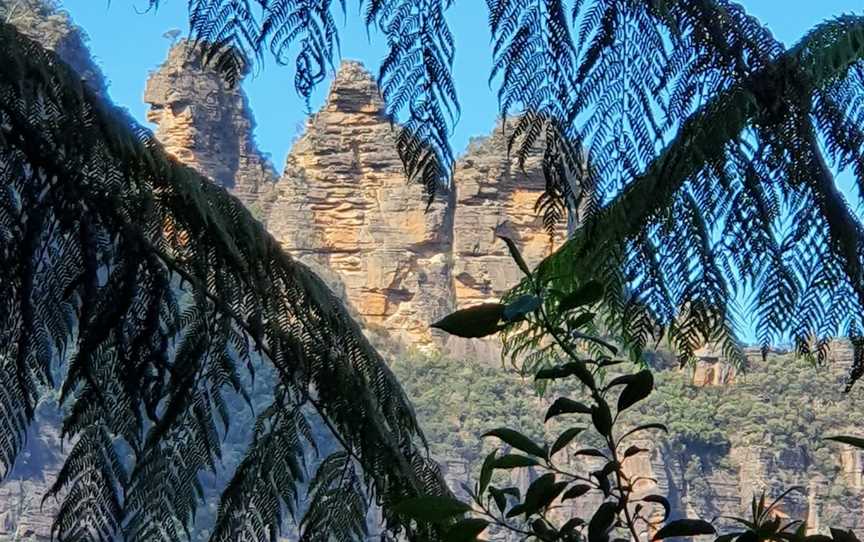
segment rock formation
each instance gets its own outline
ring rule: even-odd
[[[339,70],[323,108],[308,121],[306,132],[291,151],[267,221],[268,228],[288,252],[309,264],[337,290],[367,326],[383,328],[396,340],[422,347],[430,345],[432,337],[427,323],[450,311],[453,305],[451,262],[453,218],[453,193],[441,194],[427,211],[424,207],[422,186],[406,182],[403,167],[395,148],[395,130],[386,114],[373,77],[358,63],[346,61]]]
[[[537,161],[529,161],[523,173],[508,160],[502,130],[473,142],[455,166],[455,191],[440,195],[427,213],[420,186],[407,184],[393,144],[394,133],[372,77],[355,61],[342,65],[321,111],[308,120],[306,132],[293,148],[280,178],[258,150],[253,139],[254,121],[242,88],[228,88],[217,73],[203,66],[182,41],[149,79],[145,96],[158,137],[170,152],[233,192],[252,209],[291,254],[313,267],[329,281],[368,328],[382,331],[404,344],[430,349],[440,348],[441,338],[430,333],[428,323],[454,309],[496,299],[522,276],[496,235],[514,237],[530,265],[536,263],[563,239],[560,233],[550,239],[533,208],[544,184]],[[644,443],[651,451],[630,464],[633,473],[657,479],[641,489],[668,495],[676,515],[738,515],[752,494],[790,470],[801,473],[807,489],[783,511],[795,517],[807,517],[811,530],[834,523],[864,529],[861,494],[864,463],[860,451],[845,449],[838,456],[837,474],[855,495],[845,500],[825,497],[837,487],[833,480],[806,472],[808,460],[797,448],[776,449],[760,443],[731,447],[722,457],[687,455],[670,448]],[[48,540],[55,501],[38,506],[61,464],[57,413],[45,404],[39,408],[27,447],[14,471],[0,485],[0,540]],[[95,91],[105,95],[105,80],[85,49],[83,33],[42,0],[0,2],[0,16],[17,24],[27,33],[59,51]],[[690,383],[719,391],[742,380],[718,356],[706,351],[692,373]],[[477,467],[455,457],[449,464],[448,478],[455,486]],[[492,350],[487,343],[457,341],[446,345],[451,351],[485,355],[476,345]],[[832,351],[840,370],[848,366],[853,356],[848,346],[839,343]],[[530,481],[529,473],[513,481],[524,488]],[[581,506],[596,506],[597,502],[583,501]]]
[[[455,309],[497,299],[522,276],[497,235],[507,235],[518,242],[529,264],[536,264],[551,251],[551,243],[533,206],[545,186],[537,159],[528,163],[525,173],[516,170],[506,156],[506,141],[500,128],[489,138],[477,139],[456,164],[453,191],[438,195],[429,209],[424,209],[422,186],[406,183],[403,167],[394,146],[395,132],[372,76],[357,62],[344,62],[337,74],[323,108],[309,120],[305,133],[290,152],[266,225],[288,252],[306,262],[329,280],[368,327],[380,329],[401,344],[426,349],[440,347],[440,342],[430,330],[428,324]],[[450,349],[477,351],[477,345],[450,340]]]
[[[73,24],[67,12],[58,9],[56,1],[51,0],[7,0],[0,3],[0,21],[14,25],[20,32],[37,41],[44,47],[56,51],[65,62],[71,66],[92,89],[101,96],[107,98],[107,84],[101,70],[94,62],[86,44],[87,38],[86,33],[79,27]]]
[[[292,148],[278,184],[270,185],[270,171],[253,145],[251,114],[241,90],[227,88],[216,72],[203,66],[184,41],[172,48],[167,61],[149,78],[145,99],[152,107],[147,119],[156,124],[156,135],[171,153],[228,188],[256,211],[285,249],[323,275],[369,329],[379,330],[403,345],[428,349],[440,344],[428,324],[454,309],[496,299],[520,279],[520,273],[497,234],[515,238],[532,265],[550,252],[552,243],[533,207],[544,188],[538,160],[529,161],[525,172],[518,171],[506,157],[506,141],[500,128],[489,138],[476,139],[456,164],[454,183],[456,190],[438,195],[429,209],[424,208],[422,186],[407,183],[395,146],[396,130],[386,112],[373,77],[358,62],[343,62],[322,109],[308,120],[305,133]],[[463,352],[470,345],[456,340],[452,347]]]
[[[506,236],[516,241],[528,265],[536,265],[564,240],[563,228],[550,237],[535,207],[537,200],[544,193],[545,182],[539,157],[532,157],[525,163],[525,171],[521,171],[513,160],[507,158],[507,138],[502,126],[498,126],[490,137],[472,139],[465,154],[457,161],[454,177],[458,195],[454,223],[453,258],[453,273],[457,306],[461,308],[498,299],[508,290],[522,279],[523,275],[511,258],[505,245],[497,236]]]
[[[746,350],[752,366],[747,374],[739,374],[737,378],[706,383],[693,377],[706,373],[701,367],[709,366],[723,374],[731,374],[727,360],[710,356],[692,366],[680,368],[675,363],[656,367],[657,389],[654,400],[681,406],[681,388],[674,387],[682,383],[695,401],[709,401],[725,408],[727,403],[745,402],[753,405],[737,411],[745,414],[701,420],[699,412],[682,412],[680,417],[659,420],[669,424],[670,433],[626,442],[648,451],[628,458],[624,467],[631,479],[641,479],[635,486],[637,497],[652,494],[668,497],[672,518],[695,517],[710,519],[722,516],[747,516],[752,498],[764,490],[770,499],[795,486],[802,488],[785,499],[778,515],[792,519],[807,519],[808,533],[825,532],[828,526],[864,532],[864,453],[850,446],[832,444],[820,449],[812,442],[814,437],[820,441],[830,434],[861,434],[854,416],[838,416],[838,409],[855,412],[860,410],[861,397],[841,393],[851,353],[847,340],[832,343],[829,365],[816,369],[787,352],[771,351],[764,362],[758,348]],[[448,484],[464,497],[463,483],[476,481],[483,456],[470,462],[451,455],[443,464]],[[579,474],[600,470],[606,459],[574,455],[575,450],[593,445],[578,441],[555,458],[560,469]],[[595,492],[574,500],[562,501],[555,513],[561,518],[590,517],[602,501],[602,494]],[[514,470],[508,483],[503,481],[498,487],[510,485],[520,488],[522,495],[539,473]],[[693,437],[693,432],[707,432],[699,423],[713,425],[724,433],[722,442],[709,442]],[[790,397],[747,381],[758,376],[764,384],[765,378],[782,379],[779,389],[789,386]],[[424,414],[435,419],[452,418],[453,432],[463,431],[457,412],[429,412],[427,407]],[[536,428],[523,413],[512,427],[524,430],[529,436]],[[538,402],[535,418],[540,421],[553,396]],[[552,442],[567,423],[554,430],[546,423],[545,442]],[[813,380],[817,370],[819,380],[804,395],[797,386],[803,381]],[[426,396],[444,392],[448,385],[425,391]],[[658,420],[650,417],[630,421],[639,424]],[[730,530],[734,525],[721,519],[718,524]],[[815,424],[822,428],[813,433],[804,427]],[[420,424],[434,424],[424,417]],[[578,416],[567,420],[578,424]],[[679,383],[667,388],[669,380]],[[686,419],[683,427],[676,423]]]
[[[29,541],[50,541],[52,520],[59,507],[59,502],[55,499],[42,500],[51,486],[62,465],[63,455],[60,439],[60,430],[62,418],[55,405],[46,403],[39,406],[35,418],[28,431],[27,442],[12,471],[0,484],[0,541],[12,540]]]
[[[248,206],[257,217],[262,218],[267,214],[276,174],[272,166],[257,149],[253,133],[255,123],[245,95],[239,85],[231,88],[214,68],[203,66],[200,56],[185,39],[172,47],[166,60],[148,79],[143,100],[151,106],[146,119],[157,125],[156,135],[168,152],[230,191]]]

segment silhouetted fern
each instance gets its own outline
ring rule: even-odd
[[[595,275],[614,287],[606,290],[607,328],[637,347],[665,336],[686,358],[707,341],[720,342],[728,357],[745,363],[735,338],[741,311],[752,314],[762,346],[791,338],[801,353],[824,359],[829,337],[861,328],[861,309],[864,305],[861,224],[837,189],[823,154],[832,159],[837,169],[850,168],[861,182],[864,139],[859,131],[864,61],[864,21],[851,15],[821,24],[788,50],[738,5],[724,0],[689,2],[637,2],[597,0],[576,3],[574,14],[578,72],[570,87],[574,111],[568,119],[592,163],[591,186],[599,203],[565,246],[541,265],[541,274],[565,291]],[[514,329],[508,340],[511,352],[525,351],[528,334]],[[742,292],[753,292],[743,308],[735,305]],[[528,89],[524,101],[533,100],[534,89]]]
[[[52,387],[58,387],[67,412],[62,433],[74,445],[47,498],[61,499],[53,530],[59,540],[188,540],[203,496],[200,475],[219,466],[222,442],[232,420],[225,399],[246,394],[242,372],[261,362],[272,363],[278,375],[274,406],[261,414],[253,441],[222,498],[214,539],[269,540],[282,527],[283,509],[302,517],[292,501],[305,491],[304,459],[314,445],[308,415],[328,426],[337,442],[345,471],[353,473],[350,484],[334,483],[329,470],[319,467],[312,479],[313,500],[320,494],[352,506],[330,519],[319,513],[305,522],[331,526],[357,539],[355,525],[366,521],[356,496],[374,495],[390,532],[435,534],[431,527],[412,523],[393,512],[390,504],[411,495],[448,493],[436,468],[429,460],[413,412],[395,378],[339,301],[312,272],[286,255],[240,202],[192,170],[168,157],[151,135],[115,109],[105,106],[59,58],[5,25],[0,26],[0,264],[0,400],[0,475],[9,474],[37,405]]]
[[[577,214],[584,225],[572,242],[544,265],[561,289],[571,289],[573,277],[598,276],[607,283],[608,327],[639,347],[663,333],[687,357],[705,341],[719,341],[742,363],[734,335],[737,313],[747,310],[756,315],[756,332],[763,345],[792,338],[800,350],[824,358],[825,337],[858,324],[864,301],[861,226],[838,192],[822,158],[824,153],[837,169],[850,168],[864,188],[862,30],[860,17],[847,16],[819,25],[797,45],[788,49],[738,4],[729,0],[639,2],[631,0],[487,0],[494,58],[490,81],[497,84],[501,113],[518,115],[510,136],[510,150],[521,165],[531,152],[542,152],[546,191],[536,204],[548,229]],[[366,23],[382,30],[390,48],[379,77],[390,112],[409,112],[398,146],[410,178],[422,181],[431,192],[448,176],[453,156],[446,138],[459,110],[449,67],[455,52],[444,14],[448,0],[366,0]],[[330,2],[264,1],[260,21],[241,0],[191,0],[194,33],[203,40],[260,55],[262,41],[245,37],[282,32],[304,52],[313,47],[315,62],[297,67],[302,94],[334,54],[335,30],[328,18]],[[316,11],[312,16],[273,17],[278,5],[287,13]],[[735,306],[743,290],[755,292],[746,307]]]
[[[387,105],[387,111],[396,119],[403,115],[396,144],[409,181],[423,183],[430,202],[437,192],[448,189],[455,160],[448,137],[461,112],[451,71],[455,52],[453,38],[445,17],[452,0],[359,0],[367,27],[376,27],[387,40],[388,54],[381,64],[378,83]],[[324,80],[339,53],[339,39],[334,14],[337,3],[344,16],[346,8],[344,0],[195,0],[188,0],[191,34],[206,60],[222,72],[228,82],[233,84],[240,80],[250,61],[259,61],[268,48],[279,64],[288,64],[294,56],[296,91],[308,102],[316,85]],[[149,7],[157,9],[162,0],[149,0]]]

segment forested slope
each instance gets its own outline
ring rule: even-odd
[[[661,494],[668,494],[676,515],[711,519],[721,515],[739,515],[748,507],[753,494],[764,490],[775,495],[792,486],[803,486],[803,492],[792,496],[783,512],[794,518],[806,518],[812,530],[831,526],[861,530],[864,526],[864,484],[862,480],[862,456],[859,451],[827,443],[823,437],[839,434],[856,434],[857,414],[864,405],[859,393],[843,394],[843,388],[852,353],[847,344],[840,342],[833,345],[831,365],[818,368],[790,353],[771,352],[764,361],[756,350],[748,351],[751,365],[747,373],[737,372],[720,358],[707,354],[693,366],[679,368],[672,356],[656,353],[650,358],[656,372],[657,390],[631,417],[633,423],[663,420],[671,432],[664,438],[639,444],[651,449],[650,458],[633,463],[640,474],[655,478]],[[396,361],[393,368],[414,403],[437,460],[442,461],[451,488],[473,479],[492,443],[479,440],[478,435],[500,426],[523,429],[526,435],[549,441],[562,430],[560,425],[543,428],[542,419],[549,402],[535,394],[532,381],[507,372],[506,368],[466,359],[448,359],[440,356],[406,355]],[[579,390],[568,390],[566,395],[579,398]],[[513,480],[524,488],[530,480]],[[591,506],[590,501],[580,501],[580,506]]]

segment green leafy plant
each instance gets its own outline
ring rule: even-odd
[[[666,426],[656,420],[644,420],[635,426],[626,419],[654,391],[654,376],[650,369],[641,368],[633,372],[619,371],[625,362],[614,358],[618,350],[606,341],[585,332],[593,318],[592,307],[602,299],[602,286],[592,281],[566,294],[548,289],[526,267],[514,243],[505,239],[517,264],[526,274],[526,281],[532,285],[531,293],[506,304],[488,304],[455,312],[434,325],[462,338],[489,336],[517,322],[535,319],[546,333],[547,365],[534,369],[536,381],[577,380],[583,392],[578,398],[558,396],[548,408],[543,421],[567,419],[567,427],[551,442],[539,441],[509,427],[493,428],[482,435],[504,445],[486,456],[476,483],[465,487],[470,502],[463,502],[450,497],[409,499],[396,506],[400,511],[419,520],[438,522],[446,527],[445,540],[473,541],[485,533],[507,531],[521,540],[607,542],[611,540],[656,540],[717,535],[713,523],[699,518],[670,518],[671,505],[665,496],[638,492],[640,477],[629,473],[628,462],[648,451],[635,441],[649,433],[668,431]],[[833,529],[831,536],[807,534],[803,521],[784,521],[775,510],[794,487],[767,505],[765,495],[753,500],[750,518],[725,518],[740,525],[740,529],[717,537],[717,542],[798,541],[857,540],[852,532]],[[517,487],[498,485],[496,474],[517,469],[532,469],[538,475],[523,493]],[[584,518],[562,512],[572,500],[586,499],[590,494],[600,497],[594,513]],[[598,467],[586,473],[573,472],[558,460],[564,454],[596,458]],[[575,446],[592,432],[594,445]],[[589,356],[587,345],[600,349],[605,355]],[[862,440],[839,437],[840,442],[864,444]]]

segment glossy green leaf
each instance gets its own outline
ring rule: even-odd
[[[542,519],[538,518],[533,521],[531,527],[533,532],[539,540],[543,541],[548,540],[557,540],[557,532],[553,529]]]
[[[560,532],[563,534],[568,534],[573,532],[576,528],[580,527],[586,523],[582,518],[571,518],[561,527]]]
[[[627,383],[618,399],[618,411],[621,412],[649,396],[653,390],[654,382],[653,373],[647,369],[634,374],[630,382]]]
[[[642,425],[632,429],[623,435],[619,440],[619,442],[632,435],[642,431],[651,430],[660,430],[668,434],[668,428],[664,424],[658,423],[650,423]]]
[[[494,469],[508,469],[529,467],[538,465],[540,463],[533,458],[515,454],[507,454],[496,459],[494,465]]]
[[[606,455],[601,451],[597,449],[593,448],[582,449],[574,452],[573,456],[578,456],[599,457],[606,458]]]
[[[512,258],[517,265],[523,272],[527,276],[531,277],[531,271],[520,252],[515,242],[507,236],[499,235],[498,236],[501,240],[505,242]]]
[[[633,445],[629,447],[624,453],[624,457],[625,459],[636,455],[642,453],[648,452],[649,450],[645,448]]]
[[[592,488],[592,486],[585,484],[576,484],[567,489],[562,496],[561,500],[563,501],[571,499],[578,498],[588,493]]]
[[[547,421],[554,417],[564,414],[591,414],[591,408],[583,403],[564,397],[560,397],[554,401],[547,411],[544,421]]]
[[[490,482],[494,471],[498,450],[496,449],[487,455],[482,466],[479,481],[479,489],[478,493],[482,495]]]
[[[536,457],[545,458],[546,454],[545,449],[534,442],[529,438],[515,430],[502,427],[484,433],[481,437],[495,437],[515,448]]]
[[[556,482],[556,477],[554,473],[547,473],[537,479],[531,484],[526,492],[524,502],[524,512],[527,517],[549,506],[556,497],[565,489],[568,484],[567,482]]]
[[[593,406],[591,412],[592,422],[597,432],[604,436],[608,436],[610,434],[612,426],[612,417],[611,412],[607,404],[601,400],[598,404]]]
[[[608,539],[609,531],[615,521],[617,513],[617,507],[614,503],[608,502],[603,502],[589,521],[588,530],[588,542],[606,542]]]
[[[502,318],[507,322],[516,322],[524,320],[527,315],[537,310],[541,305],[542,301],[538,296],[527,294],[518,297],[506,306],[503,312]]]
[[[495,502],[497,507],[502,514],[505,512],[507,504],[507,499],[506,494],[502,491],[494,487],[490,486],[489,488],[489,492]]]
[[[604,497],[608,497],[611,493],[611,483],[609,479],[609,473],[605,471],[601,470],[602,471],[595,471],[590,474],[597,480],[599,488],[603,493]]]
[[[517,504],[510,509],[506,514],[505,517],[510,518],[515,517],[523,513],[526,507],[522,504]]]
[[[489,522],[481,518],[468,518],[459,521],[447,530],[443,540],[446,542],[474,542],[480,534],[488,528]]]
[[[550,457],[554,455],[561,450],[570,444],[585,428],[581,427],[574,427],[566,430],[560,434],[553,444],[550,451]]]
[[[828,440],[845,444],[861,449],[864,449],[864,438],[860,437],[850,436],[833,436],[825,438]]]
[[[662,506],[664,510],[664,514],[661,521],[666,521],[670,514],[671,509],[670,504],[667,498],[661,495],[647,495],[640,500],[650,503],[658,504]]]
[[[479,338],[494,334],[500,329],[500,323],[506,306],[499,303],[485,303],[456,311],[431,325],[431,327],[443,330],[449,334],[465,338]]]
[[[593,320],[596,314],[591,312],[587,312],[569,320],[568,321],[568,325],[571,330],[577,330]]]
[[[396,513],[404,515],[416,520],[432,522],[440,522],[445,521],[453,517],[461,515],[471,510],[471,507],[465,503],[450,497],[440,496],[424,496],[404,500],[394,505],[393,509]]]
[[[652,540],[658,540],[675,537],[687,537],[716,534],[716,530],[711,523],[697,519],[680,519],[666,524],[655,534]]]
[[[602,284],[596,281],[590,281],[562,299],[559,305],[559,310],[563,313],[578,307],[593,305],[602,299],[603,293],[603,288]]]
[[[596,386],[593,376],[585,363],[580,360],[575,360],[562,365],[558,365],[538,371],[535,376],[535,380],[553,380],[567,378],[574,376],[579,379],[582,384],[593,390]]]
[[[845,530],[834,528],[830,528],[831,537],[833,538],[834,542],[860,542],[858,538],[853,531],[849,530]]]

